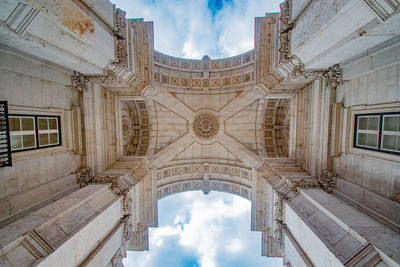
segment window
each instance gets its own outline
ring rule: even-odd
[[[377,113],[373,114],[355,114],[355,126],[354,147],[378,151],[381,152],[396,154],[400,154],[400,113]]]
[[[49,116],[27,115],[13,115],[9,114],[9,123],[11,143],[11,150],[14,152],[48,147],[61,145],[59,116]]]

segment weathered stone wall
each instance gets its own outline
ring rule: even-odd
[[[399,58],[400,46],[395,49],[391,49],[382,53],[369,56],[344,68],[344,77],[350,78],[337,88],[337,93],[336,102],[344,102],[344,106],[348,113],[347,120],[347,136],[343,139],[347,142],[343,146],[343,153],[338,157],[334,157],[334,171],[350,182],[387,198],[394,198],[400,191],[400,160],[398,156],[377,152],[371,152],[359,149],[352,148],[352,143],[354,123],[352,119],[354,112],[361,111],[366,111],[370,113],[379,112],[396,111],[400,111],[398,103],[400,100],[400,68],[398,62]]]
[[[62,146],[22,152],[13,153],[13,167],[0,168],[0,220],[4,218],[43,200],[73,188],[76,184],[76,176],[75,172],[80,165],[81,156],[69,150],[71,126],[66,118],[73,105],[78,105],[78,93],[71,88],[71,78],[70,74],[40,63],[0,51],[0,99],[8,101],[10,114],[32,114],[55,115],[61,116],[61,126]]]

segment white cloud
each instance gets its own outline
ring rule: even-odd
[[[281,266],[282,260],[261,257],[261,233],[250,231],[251,206],[249,201],[239,197],[217,192],[212,192],[206,197],[200,192],[188,192],[165,198],[159,201],[159,228],[150,228],[150,252],[128,252],[128,259],[124,259],[125,266],[141,266],[145,267],[158,266],[199,266],[203,267],[232,266]]]
[[[244,249],[244,247],[241,241],[237,238],[235,238],[235,240],[234,238],[226,248],[227,251],[232,253],[240,251]]]
[[[113,0],[119,7],[127,11],[127,16],[135,18],[141,17],[148,21],[154,21],[155,35],[155,49],[167,54],[182,57],[198,59],[207,54],[213,58],[218,58],[232,56],[242,53],[254,48],[254,17],[264,16],[266,12],[275,12],[279,11],[279,4],[282,0],[253,0],[249,1],[241,0],[225,0],[223,7],[213,18],[211,10],[209,9],[207,0],[155,0],[151,1],[145,0]]]

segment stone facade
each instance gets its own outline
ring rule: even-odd
[[[398,152],[364,149],[356,144],[358,116],[367,114],[400,116],[400,19],[398,1],[351,0],[294,0],[281,3],[281,13],[269,13],[255,20],[255,48],[232,58],[191,60],[169,56],[153,49],[153,24],[142,19],[127,19],[124,11],[116,8],[106,0],[65,0],[52,3],[40,0],[31,0],[26,3],[10,0],[3,3],[0,16],[0,101],[7,101],[9,117],[57,118],[59,142],[55,146],[11,152],[12,166],[0,168],[0,266],[55,266],[61,262],[63,266],[121,266],[127,250],[149,250],[148,227],[157,227],[157,200],[176,193],[194,190],[227,192],[251,200],[251,230],[262,232],[262,256],[282,257],[285,266],[400,266],[400,156]],[[25,133],[36,134],[39,146],[41,131]],[[9,133],[16,136],[15,126]]]

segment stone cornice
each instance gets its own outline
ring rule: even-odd
[[[140,92],[148,85],[153,86],[153,56],[154,50],[152,46],[153,32],[151,23],[143,22],[143,20],[129,19],[125,19],[126,12],[117,8],[115,11],[115,28],[113,31],[115,42],[115,60],[108,63],[102,75],[84,75],[80,73],[74,73],[72,80],[73,88],[83,92],[87,91],[87,82],[99,83],[105,87],[116,91],[120,90],[127,91],[132,95],[140,95]],[[134,41],[132,43],[128,42],[131,37]],[[135,35],[140,34],[140,37]],[[136,34],[131,33],[135,31]]]
[[[267,46],[271,49],[263,51],[269,54],[267,56],[274,58],[275,54],[278,54],[275,65],[271,59],[266,63],[272,66],[259,66],[260,69],[266,69],[263,71],[259,70],[260,79],[260,83],[263,83],[269,90],[271,92],[278,90],[284,83],[289,82],[292,86],[297,83],[299,84],[298,88],[302,88],[302,86],[316,78],[324,78],[326,87],[333,88],[342,83],[342,79],[341,70],[337,64],[327,69],[306,69],[304,63],[295,55],[291,54],[291,32],[295,26],[291,19],[291,10],[290,1],[287,0],[280,5],[281,10],[279,18],[279,29],[271,27],[267,33],[259,32],[261,35],[266,34],[273,35],[278,30],[279,44],[277,48],[274,48],[275,44],[272,43],[272,40],[267,39]],[[267,16],[268,24],[274,23],[275,20]],[[269,72],[262,75],[264,71],[269,69]]]

